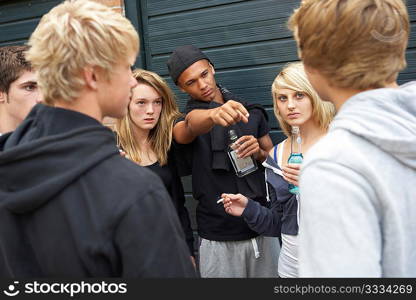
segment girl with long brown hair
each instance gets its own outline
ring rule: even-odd
[[[117,121],[116,126],[119,147],[125,152],[127,157],[141,166],[146,167],[159,175],[171,197],[177,212],[184,231],[193,262],[194,262],[193,253],[193,244],[194,240],[188,212],[184,205],[185,201],[184,193],[182,183],[178,174],[175,158],[172,139],[172,131],[175,120],[181,116],[176,103],[175,98],[173,93],[167,84],[160,76],[153,72],[140,69],[135,69],[133,75],[139,84],[132,90],[132,97],[128,107],[128,112],[124,118]]]

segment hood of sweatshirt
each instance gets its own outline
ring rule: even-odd
[[[360,93],[354,96],[344,103],[339,112],[331,124],[330,130],[342,129],[350,132],[367,140],[391,155],[405,165],[416,170],[416,80],[396,89],[390,88],[377,89]]]
[[[0,205],[15,213],[26,213],[34,210],[43,205],[81,176],[111,156],[120,154],[116,146],[114,134],[96,120],[78,112],[38,104],[34,107],[29,115],[25,120],[13,133],[0,136]]]

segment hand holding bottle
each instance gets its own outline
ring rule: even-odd
[[[233,166],[237,176],[242,177],[247,175],[257,170],[257,165],[252,155],[246,155],[242,157],[239,151],[243,151],[246,152],[247,143],[244,149],[241,144],[237,141],[239,140],[235,130],[231,129],[229,132],[230,141],[229,145],[228,154]],[[248,141],[249,149],[252,150],[253,140],[250,136],[242,136],[243,144]],[[254,144],[257,143],[258,145],[257,139]]]
[[[250,135],[246,135],[239,138],[235,143],[235,148],[233,148],[237,151],[237,155],[239,158],[243,158],[248,157],[252,155],[256,156],[260,150],[260,147],[258,141],[254,136]]]
[[[288,164],[282,168],[283,174],[283,178],[288,182],[296,186],[299,186],[299,182],[300,170],[301,165],[299,164]]]

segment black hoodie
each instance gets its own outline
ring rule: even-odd
[[[120,156],[112,132],[94,119],[77,112],[38,104],[14,133],[0,137],[0,277],[50,277],[65,276],[88,277],[191,277],[195,275],[189,256],[182,229],[170,199],[160,180],[156,175]]]

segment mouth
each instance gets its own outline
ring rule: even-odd
[[[143,120],[146,122],[154,122],[154,118],[147,118]]]
[[[300,115],[300,113],[292,113],[288,114],[288,116],[289,119],[294,119],[299,117]]]
[[[209,90],[203,93],[202,96],[205,97],[206,97],[212,94],[213,90],[212,92],[212,89],[209,89]]]

